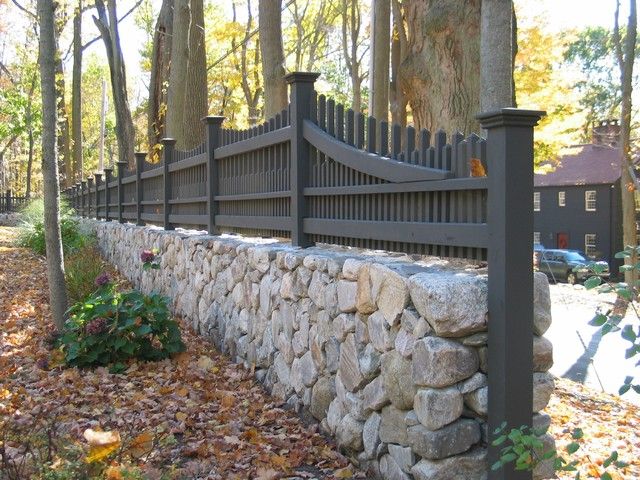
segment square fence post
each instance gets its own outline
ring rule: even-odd
[[[309,145],[303,135],[303,126],[304,120],[309,119],[311,114],[311,101],[315,80],[319,77],[319,73],[303,72],[293,72],[284,77],[290,86],[290,119],[292,131],[291,144],[290,186],[291,196],[290,214],[291,218],[291,241],[293,246],[308,247],[313,243],[305,233],[303,223],[306,213],[304,193],[305,182],[308,176],[310,160],[309,155]]]
[[[99,194],[100,186],[102,182],[102,174],[100,173],[96,173],[94,174],[95,180],[95,218],[99,220],[100,219],[99,212]]]
[[[87,182],[83,179],[80,184],[81,186],[81,211],[80,213],[82,217],[86,217],[87,216],[86,209],[86,194]]]
[[[92,199],[91,194],[92,190],[94,187],[94,178],[88,176],[87,181],[87,189],[88,187],[87,196],[87,205],[88,209],[87,216],[92,219]]]
[[[213,235],[219,233],[215,225],[215,218],[217,211],[215,197],[218,192],[218,172],[215,157],[215,149],[220,145],[221,127],[225,117],[221,116],[208,116],[202,119],[206,127],[207,172],[207,182],[206,186],[207,198],[208,224],[208,233]]]
[[[74,195],[74,209],[77,215],[80,211],[80,199],[81,201],[80,194],[80,184],[79,182],[74,185],[73,189]]]
[[[146,154],[145,152],[135,152],[135,158],[136,172],[135,170],[136,178],[136,225],[140,226],[144,225],[142,218],[142,207],[143,193],[141,173],[143,171]]]
[[[104,198],[105,208],[105,221],[110,222],[110,200],[111,202],[110,194],[110,190],[109,185],[113,178],[113,168],[104,168],[105,180],[104,184],[105,188],[105,194]]]
[[[172,193],[171,192],[171,181],[169,169],[169,165],[173,162],[174,157],[176,140],[169,138],[165,138],[161,140],[163,147],[163,182],[164,186],[163,191],[163,225],[165,230],[173,230],[174,228],[170,222],[170,213],[171,208],[170,203]]]
[[[533,267],[532,254],[533,218],[533,128],[545,112],[506,108],[493,112],[484,113],[478,116],[482,128],[487,129],[488,194],[488,305],[489,309],[488,336],[488,414],[489,447],[488,466],[493,465],[500,457],[500,447],[492,446],[493,432],[505,421],[508,430],[532,423],[533,329]],[[517,472],[510,466],[493,471],[489,467],[489,480],[531,480],[531,472]]]
[[[12,210],[12,200],[11,191],[9,188],[6,192],[6,211],[9,212]]]
[[[123,213],[124,193],[124,189],[122,183],[123,176],[126,169],[128,163],[123,161],[116,161],[117,171],[117,180],[118,210],[118,214],[117,218],[119,223],[124,223]]]

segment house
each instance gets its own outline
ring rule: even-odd
[[[620,152],[617,144],[619,135],[619,126],[617,121],[604,121],[593,127],[593,143],[574,146],[564,149],[559,165],[552,171],[545,173],[536,173],[534,177],[534,243],[541,243],[547,248],[575,249],[585,252],[588,257],[607,260],[610,264],[612,273],[616,272],[614,254],[622,249],[621,168]]]

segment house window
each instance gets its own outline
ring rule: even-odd
[[[539,244],[541,239],[541,235],[540,232],[534,232],[533,235],[533,243],[535,244]]]
[[[585,234],[585,252],[587,256],[592,257],[596,255],[596,234]]]
[[[562,207],[566,206],[565,191],[562,191],[558,192],[558,205]]]
[[[585,210],[588,211],[596,211],[596,191],[585,191]]]
[[[534,192],[533,202],[534,206],[534,211],[540,211],[540,192]]]

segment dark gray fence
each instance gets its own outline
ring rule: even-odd
[[[23,205],[27,204],[29,199],[25,196],[20,196],[12,195],[11,190],[7,190],[4,194],[0,194],[0,213],[14,212],[19,210]]]
[[[136,154],[134,170],[127,170],[125,162],[118,162],[116,172],[107,169],[66,191],[81,216],[141,224],[151,223],[170,229],[180,226],[203,229],[213,234],[228,232],[288,237],[293,245],[305,247],[317,242],[472,259],[488,259],[489,274],[489,427],[492,431],[504,421],[515,427],[530,424],[532,407],[532,339],[533,303],[532,263],[533,129],[543,112],[508,109],[478,116],[488,139],[454,133],[448,140],[444,132],[415,131],[356,113],[313,91],[317,74],[297,72],[286,77],[291,87],[289,108],[263,124],[247,130],[223,129],[223,117],[204,118],[206,137],[204,144],[188,152],[177,151],[173,139],[164,139],[161,163],[150,164],[142,153]],[[528,474],[502,471],[490,472],[490,478],[526,478]],[[500,449],[490,446],[489,466],[496,460]]]

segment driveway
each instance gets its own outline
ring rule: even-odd
[[[554,365],[551,371],[554,375],[566,378],[615,395],[627,375],[635,376],[636,383],[640,383],[640,369],[635,364],[639,358],[625,360],[624,355],[630,343],[622,339],[619,332],[610,333],[602,337],[599,328],[588,325],[598,307],[606,309],[613,304],[614,295],[610,294],[602,295],[593,290],[587,291],[582,285],[572,286],[565,284],[551,285],[551,296],[553,323],[545,335],[552,341],[554,348]],[[621,397],[640,406],[640,395],[630,390]],[[639,320],[630,308],[623,322],[633,322],[636,326]]]

